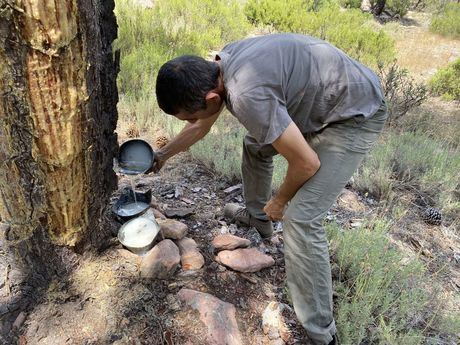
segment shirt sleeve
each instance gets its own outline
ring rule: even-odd
[[[255,90],[236,97],[233,101],[233,109],[234,115],[239,121],[248,131],[251,136],[254,137],[259,144],[271,144],[282,134],[292,121],[283,102],[277,97],[263,90]]]

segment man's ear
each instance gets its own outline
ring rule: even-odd
[[[206,95],[205,99],[207,103],[208,102],[215,103],[217,100],[217,102],[220,101],[220,95],[217,93],[213,91],[209,91]]]

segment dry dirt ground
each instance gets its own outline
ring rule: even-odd
[[[237,322],[245,344],[272,344],[262,331],[262,313],[270,301],[279,301],[289,304],[286,294],[282,234],[279,230],[271,241],[262,241],[255,230],[234,226],[225,222],[222,212],[225,202],[242,202],[241,189],[228,193],[223,192],[227,188],[235,185],[236,181],[227,181],[213,174],[185,153],[177,157],[165,167],[160,174],[136,178],[136,190],[152,189],[158,208],[184,207],[193,209],[194,213],[181,220],[189,226],[189,236],[195,240],[205,258],[205,266],[196,273],[179,271],[169,280],[157,281],[138,278],[137,263],[117,250],[121,247],[116,238],[106,250],[98,254],[92,253],[80,258],[79,266],[71,275],[51,284],[41,303],[33,310],[26,312],[25,322],[16,335],[19,344],[150,344],[205,345],[203,327],[197,313],[185,308],[177,298],[177,292],[183,287],[209,293],[225,301],[235,305]],[[276,262],[274,266],[256,273],[240,274],[215,263],[211,241],[217,234],[228,231],[250,240],[253,246],[273,257]],[[337,221],[346,229],[375,211],[371,199],[359,196],[349,189],[337,202],[328,218]],[[415,231],[410,238],[395,237],[395,243],[426,259],[453,257],[440,229],[419,224],[434,240],[429,245],[430,257],[425,257],[420,248]],[[291,309],[287,309],[284,313],[289,330],[286,344],[310,344]],[[451,292],[457,282],[452,281],[452,272],[456,271],[458,280],[458,267],[448,267],[450,275],[443,276]],[[125,177],[119,180],[119,190],[114,195],[114,201],[121,190],[130,184]],[[113,218],[113,235],[121,224]]]
[[[171,207],[185,207],[194,209],[194,214],[181,220],[189,225],[189,236],[195,240],[205,258],[205,266],[197,273],[178,272],[168,281],[140,280],[135,262],[120,255],[116,248],[122,248],[116,240],[104,252],[81,257],[78,269],[66,279],[51,284],[44,300],[28,315],[24,324],[18,333],[20,344],[204,344],[202,328],[196,314],[183,308],[175,295],[183,287],[209,293],[236,306],[239,328],[246,344],[267,344],[261,329],[261,315],[270,300],[286,301],[284,286],[284,270],[282,236],[278,233],[272,241],[262,241],[254,229],[239,228],[226,224],[222,216],[223,205],[228,201],[241,201],[241,190],[227,194],[222,191],[233,183],[222,180],[183,154],[163,169],[160,175],[137,178],[136,185],[138,189],[151,189],[160,208]],[[229,231],[251,240],[253,246],[271,255],[277,261],[273,267],[251,274],[242,274],[229,270],[215,263],[210,240],[223,231]],[[297,324],[293,312],[288,310],[286,316],[291,328],[290,343],[309,344]],[[128,181],[122,177],[119,184],[121,189],[129,185]],[[120,224],[113,220],[114,235]]]

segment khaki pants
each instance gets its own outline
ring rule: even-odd
[[[283,226],[287,282],[297,317],[315,344],[328,344],[336,332],[336,326],[333,318],[332,283],[327,239],[322,223],[326,214],[367,153],[382,131],[387,115],[386,105],[382,104],[381,108],[370,118],[358,117],[330,124],[319,132],[306,136],[307,141],[319,156],[321,166],[317,173],[302,186],[290,202],[284,215]],[[273,155],[278,154],[271,145],[258,145],[253,138],[247,136],[244,141],[242,169],[245,201],[248,211],[257,218],[266,219],[263,208],[271,195],[271,182],[273,167]]]

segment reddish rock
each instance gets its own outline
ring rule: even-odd
[[[186,237],[176,242],[179,248],[181,259],[182,270],[196,270],[201,268],[204,264],[204,257],[199,251],[196,242],[192,239]]]
[[[216,261],[239,272],[256,272],[264,268],[270,267],[275,263],[274,259],[270,256],[263,254],[254,248],[246,248],[242,249],[237,249],[232,251],[226,250],[219,252],[216,258]]]
[[[154,247],[144,256],[140,265],[140,276],[143,278],[164,279],[171,276],[179,265],[180,261],[180,256],[178,247],[170,240],[167,239],[160,242]]]
[[[160,226],[160,230],[163,236],[163,238],[167,238],[171,239],[178,240],[182,239],[187,233],[188,228],[187,225],[181,222],[175,220],[167,219],[163,220],[159,219],[157,219],[157,221]]]
[[[241,335],[239,331],[235,316],[235,309],[234,305],[223,301],[207,293],[203,293],[188,289],[181,289],[178,294],[179,299],[184,302],[193,309],[198,311],[200,315],[200,319],[207,328],[206,337],[206,344],[213,345],[241,345],[243,344]]]
[[[248,247],[250,245],[250,241],[246,239],[242,238],[229,234],[224,234],[216,236],[212,242],[213,245],[216,250],[232,250],[238,248],[244,247]]]
[[[166,219],[166,218],[158,209],[154,208],[152,208],[153,214],[156,219]]]

